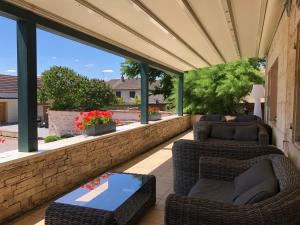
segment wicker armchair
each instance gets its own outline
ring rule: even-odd
[[[200,121],[193,124],[193,130],[194,140],[199,140],[203,142],[214,142],[229,143],[233,144],[236,143],[255,144],[266,145],[270,144],[270,140],[271,138],[268,131],[264,125],[260,123],[256,122],[218,122],[204,121]],[[232,137],[228,137],[228,132],[220,130],[221,127],[227,129],[231,130],[234,132],[234,130],[238,130],[245,129],[243,130],[250,128],[254,128],[254,130],[247,132],[251,134],[252,138],[248,140],[246,136],[242,139],[235,138],[234,133],[232,133]],[[218,132],[222,135],[227,136],[227,138],[213,137],[214,130],[219,130]],[[253,134],[255,138],[253,140]]]
[[[300,225],[300,174],[296,167],[284,156],[277,154],[266,155],[246,160],[242,160],[211,157],[202,157],[200,160],[200,174],[192,168],[199,178],[206,178],[223,180],[227,181],[231,181],[238,175],[260,160],[267,158],[271,160],[275,175],[279,181],[280,192],[272,197],[258,203],[247,205],[237,205],[207,200],[199,198],[194,198],[175,192],[177,194],[170,194],[167,198],[166,202],[165,221],[165,225],[233,225]],[[188,187],[184,188],[183,185],[181,192],[189,192]],[[190,177],[185,177],[181,182],[185,184]],[[276,150],[269,147],[269,151]],[[241,158],[238,153],[236,158]]]
[[[174,143],[172,150],[173,154],[174,187],[175,193],[184,195],[188,193],[188,192],[196,182],[199,176],[199,158],[207,156],[214,157],[228,158],[240,160],[250,159],[256,157],[269,154],[283,154],[281,150],[277,149],[275,146],[267,145],[268,146],[257,145],[233,144],[207,143],[199,141],[190,140],[186,140],[182,139]]]

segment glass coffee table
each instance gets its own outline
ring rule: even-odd
[[[62,224],[67,225],[90,225],[94,224],[101,225],[124,225],[135,224],[141,215],[149,208],[155,204],[156,198],[156,181],[154,176],[150,175],[146,175],[125,173],[110,173],[108,172],[78,188],[58,199],[49,206],[46,211],[45,220],[45,225],[58,225]]]

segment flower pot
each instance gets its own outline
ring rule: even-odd
[[[89,136],[95,136],[99,135],[116,131],[116,125],[115,123],[111,123],[109,124],[104,124],[92,125],[87,128],[84,133]]]
[[[161,114],[152,114],[154,115],[149,115],[149,121],[156,121],[161,119]]]

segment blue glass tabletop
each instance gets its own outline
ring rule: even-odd
[[[87,207],[105,210],[110,211],[114,211],[120,206],[136,192],[148,181],[147,176],[139,175],[135,174],[119,173],[106,173],[73,191],[69,193],[55,201],[56,203],[60,203],[79,206]]]

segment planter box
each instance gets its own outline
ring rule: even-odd
[[[95,136],[107,133],[114,132],[116,131],[116,124],[101,124],[97,125],[93,125],[88,127],[84,133],[89,136]]]
[[[154,121],[161,120],[161,114],[157,114],[153,115],[149,115],[149,121]]]

